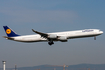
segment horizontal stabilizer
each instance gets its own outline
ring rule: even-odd
[[[14,38],[8,37],[6,36],[2,36],[5,38],[10,40],[14,40]]]

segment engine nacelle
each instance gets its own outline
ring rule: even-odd
[[[55,34],[52,34],[48,35],[48,38],[52,38],[53,39],[57,38],[57,35]]]
[[[57,39],[60,40],[62,42],[67,42],[67,37],[66,36],[62,36]]]

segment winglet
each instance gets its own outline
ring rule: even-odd
[[[17,34],[11,29],[7,26],[3,26],[4,29],[8,37],[12,37],[21,36]]]

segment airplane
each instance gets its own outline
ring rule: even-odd
[[[8,36],[2,36],[5,38],[9,40],[11,40],[21,42],[30,42],[28,43],[33,42],[48,42],[49,45],[53,45],[54,44],[54,40],[55,41],[67,42],[69,38],[70,39],[79,38],[90,37],[94,37],[94,40],[96,40],[96,36],[103,34],[103,31],[102,31],[98,29],[86,29],[82,30],[70,31],[59,32],[51,33],[45,33],[37,31],[36,31],[33,29],[31,30],[37,34],[29,35],[19,35],[13,31],[10,27],[6,26],[3,26],[4,29],[7,35]]]

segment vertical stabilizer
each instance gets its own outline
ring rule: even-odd
[[[12,37],[21,36],[17,34],[11,29],[7,26],[3,26],[4,29],[8,37]]]

